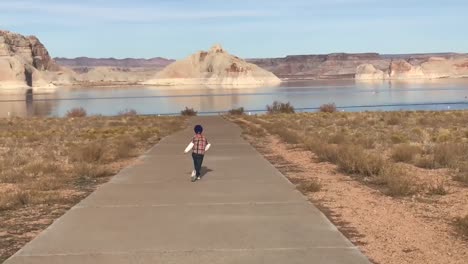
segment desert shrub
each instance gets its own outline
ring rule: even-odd
[[[404,167],[400,166],[393,165],[393,166],[389,165],[384,168],[381,173],[376,179],[380,184],[386,186],[385,194],[392,196],[406,196],[414,194],[418,191],[419,187],[416,184],[410,177],[407,172],[407,171]]]
[[[242,127],[243,131],[242,134],[247,135],[249,135],[256,138],[261,138],[267,135],[265,129],[260,126],[254,125],[256,124],[242,122],[241,119],[235,119],[234,122]]]
[[[439,181],[441,182],[438,182],[434,185],[430,185],[428,188],[428,193],[432,195],[444,195],[448,194],[448,191],[444,182],[443,181]]]
[[[276,101],[275,100],[271,106],[269,105],[266,106],[268,115],[269,114],[290,114],[295,113],[295,110],[293,106],[288,102],[289,103],[284,103]]]
[[[339,153],[337,161],[338,169],[343,172],[362,176],[375,176],[380,174],[384,168],[386,164],[383,158],[379,155],[373,154],[365,151],[362,147],[354,145],[346,145],[338,148],[338,153]]]
[[[468,147],[463,144],[449,143],[445,143],[443,144],[439,144],[435,146],[433,150],[435,164],[439,167],[452,167],[454,166],[467,155],[468,151]]]
[[[263,128],[255,126],[251,126],[246,129],[245,133],[254,137],[259,138],[263,137],[267,135],[266,131]]]
[[[329,104],[324,104],[320,106],[319,110],[320,112],[331,113],[337,112],[337,108],[335,104],[333,103],[327,103]]]
[[[367,149],[371,149],[375,148],[376,142],[372,137],[368,136],[360,136],[354,140],[354,143],[359,145]]]
[[[454,175],[453,179],[462,183],[466,185],[468,185],[468,172],[457,172],[455,176]]]
[[[17,170],[13,169],[9,169],[5,170],[5,169],[0,171],[0,183],[22,183],[26,181],[27,179],[27,177],[24,172]]]
[[[241,108],[232,109],[228,111],[228,114],[231,115],[243,115],[244,113],[244,109],[243,107],[239,107]]]
[[[74,177],[75,177],[82,180],[88,178],[98,178],[105,177],[109,176],[113,174],[112,171],[111,171],[104,166],[99,166],[94,164],[84,163],[78,163],[74,165],[72,173]]]
[[[422,156],[417,156],[417,158],[415,158],[415,162],[414,163],[416,167],[427,169],[435,169],[436,167],[436,166],[433,155],[426,155]]]
[[[142,140],[147,140],[152,137],[155,136],[159,135],[158,134],[157,130],[152,130],[147,129],[143,130],[139,130],[136,134],[135,132],[135,137],[136,137]]]
[[[458,181],[466,185],[468,185],[468,162],[464,162],[464,163],[459,164],[454,176],[454,180]]]
[[[394,113],[390,113],[390,116],[387,120],[386,118],[386,123],[387,125],[391,125],[392,126],[397,125],[401,123],[401,118],[398,114]]]
[[[181,111],[181,115],[184,116],[197,116],[198,112],[196,111],[192,108],[185,107],[185,109]]]
[[[50,161],[40,160],[36,160],[29,163],[25,166],[23,170],[25,174],[36,176],[42,174],[53,174],[58,173],[60,169],[58,165]]]
[[[29,195],[28,205],[33,205],[54,204],[65,204],[73,202],[76,202],[75,197],[70,195],[66,195],[59,191],[46,191],[48,192],[40,191],[30,191],[28,195]]]
[[[321,190],[322,186],[318,179],[314,178],[313,178],[304,183],[299,184],[297,188],[303,193],[318,192]]]
[[[408,163],[412,162],[416,154],[422,153],[420,147],[414,145],[404,144],[400,144],[395,147],[392,151],[391,158],[396,162],[403,162]]]
[[[104,147],[102,143],[98,142],[91,142],[83,145],[75,146],[74,146],[69,150],[69,154],[70,158],[74,161],[83,162],[97,162],[101,161],[104,155]]]
[[[134,139],[130,137],[126,136],[117,139],[116,146],[116,158],[118,159],[127,158],[131,156],[132,156],[132,150],[136,147],[136,143]]]
[[[468,238],[468,215],[464,216],[466,217],[461,217],[456,219],[455,224],[456,229],[460,235],[466,238]]]
[[[339,151],[337,146],[336,145],[328,144],[321,142],[317,140],[318,141],[311,141],[307,142],[305,147],[311,151],[315,153],[319,161],[324,162],[336,163],[338,159],[339,155]]]
[[[61,175],[46,176],[42,176],[38,178],[33,181],[29,181],[26,186],[27,186],[27,189],[38,191],[52,191],[62,189],[64,188],[68,179],[67,174],[59,174]]]
[[[398,144],[407,142],[408,140],[404,135],[399,133],[396,133],[391,135],[390,139],[393,144]]]
[[[0,193],[0,211],[5,210],[9,210],[26,205],[30,202],[30,196],[28,192],[26,191],[16,190],[18,191]]]
[[[298,144],[302,142],[302,137],[297,133],[287,128],[277,128],[272,131],[269,131],[272,133],[278,135],[281,139],[287,143],[294,144]]]
[[[74,108],[68,111],[67,110],[66,117],[70,118],[85,117],[87,116],[87,113],[85,109],[81,107],[77,107],[79,108]]]
[[[125,109],[121,111],[117,114],[120,116],[134,116],[138,115],[137,111],[133,109]]]
[[[348,141],[348,138],[342,133],[332,134],[328,139],[328,143],[333,144],[342,144]]]

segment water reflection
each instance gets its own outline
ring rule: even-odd
[[[54,101],[34,100],[35,96],[32,90],[26,90],[23,95],[17,94],[10,94],[12,93],[4,94],[0,94],[0,117],[12,117],[16,116],[21,117],[46,116],[50,116],[53,110],[57,105],[58,102]]]
[[[468,78],[457,80],[438,80],[411,82],[382,81],[376,82],[356,82],[352,80],[324,81],[294,81],[286,82],[277,87],[249,88],[220,88],[216,89],[203,87],[194,88],[166,87],[160,88],[137,86],[139,87],[64,88],[60,88],[51,93],[25,93],[13,95],[0,92],[0,117],[6,117],[9,111],[11,115],[20,116],[64,116],[69,109],[76,107],[84,107],[89,114],[114,115],[125,109],[133,109],[142,114],[162,114],[177,113],[186,106],[201,112],[218,112],[240,107],[250,110],[264,110],[266,105],[276,100],[291,102],[296,108],[313,108],[325,103],[333,102],[338,106],[355,106],[399,104],[412,104],[446,102],[468,102]],[[383,106],[372,110],[386,110],[413,109],[417,108],[397,106],[391,108]],[[440,109],[441,106],[417,106],[426,109]],[[468,108],[468,105],[459,105],[459,107]]]

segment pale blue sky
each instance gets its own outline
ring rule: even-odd
[[[207,49],[214,43],[220,43],[232,53],[242,57],[278,57],[290,54],[317,54],[339,52],[419,53],[426,52],[468,52],[468,0],[447,0],[443,1],[427,0],[223,0],[82,0],[78,1],[56,0],[0,0],[0,28],[39,37],[53,56],[70,57],[82,56],[97,57],[155,57],[182,58],[198,50]]]

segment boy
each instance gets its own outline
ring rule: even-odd
[[[192,154],[194,165],[194,170],[192,171],[191,178],[192,182],[195,182],[196,180],[200,180],[201,172],[202,165],[205,152],[210,148],[211,144],[207,140],[202,134],[204,128],[200,125],[196,125],[194,128],[195,135],[183,153],[187,153],[193,149]]]

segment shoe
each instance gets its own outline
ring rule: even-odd
[[[191,181],[194,182],[195,182],[197,178],[195,170],[193,171],[192,172],[191,177]]]
[[[201,180],[201,177],[197,177],[197,180]]]

